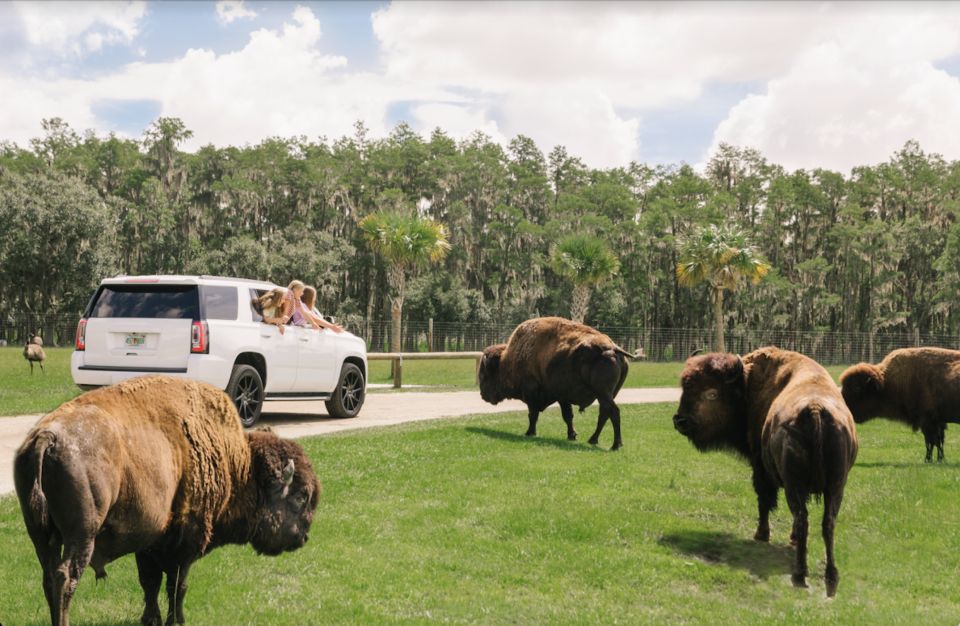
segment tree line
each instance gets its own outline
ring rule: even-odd
[[[478,132],[458,142],[439,129],[423,138],[402,122],[383,138],[372,137],[360,122],[351,135],[335,139],[269,138],[256,145],[181,149],[193,133],[177,118],[157,118],[139,140],[75,130],[58,118],[43,120],[43,134],[25,146],[0,142],[0,320],[22,314],[79,315],[100,279],[115,274],[194,273],[267,279],[283,284],[296,277],[317,287],[320,309],[347,322],[391,318],[390,268],[360,224],[371,214],[406,214],[442,224],[450,250],[436,264],[412,266],[406,281],[403,317],[414,320],[515,323],[536,315],[570,315],[574,304],[591,325],[673,329],[711,327],[716,303],[709,284],[688,288],[678,278],[682,241],[692,232],[717,225],[740,232],[771,268],[762,283],[726,294],[721,323],[728,329],[929,334],[956,334],[960,317],[960,162],[925,152],[912,140],[881,164],[856,167],[847,175],[825,169],[788,171],[752,149],[721,145],[700,173],[688,164],[650,165],[633,162],[617,168],[593,169],[559,145],[545,154],[530,137],[517,136],[504,147]],[[594,256],[603,280],[576,280],[578,269],[569,260],[578,249]]]

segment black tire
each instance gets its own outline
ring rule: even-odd
[[[338,382],[331,399],[325,402],[328,414],[335,418],[352,418],[358,414],[363,404],[365,397],[365,383],[363,374],[359,367],[352,363],[345,363],[341,371]]]
[[[256,423],[261,414],[264,398],[264,386],[259,372],[253,366],[240,364],[234,366],[226,392],[236,407],[243,427],[250,428]]]

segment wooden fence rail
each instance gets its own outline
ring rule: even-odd
[[[478,371],[482,352],[478,351],[468,351],[466,352],[406,352],[368,353],[367,357],[368,361],[381,360],[388,360],[393,362],[393,387],[397,389],[401,388],[402,384],[402,369],[404,360],[411,360],[444,359],[448,360],[455,359],[464,359],[471,358],[476,360],[476,371]]]

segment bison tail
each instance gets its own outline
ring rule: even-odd
[[[615,345],[614,347],[614,351],[619,354],[622,355],[628,359],[634,359],[638,358],[638,355],[629,352],[625,350],[620,347]]]
[[[34,460],[35,462],[34,480],[29,497],[29,505],[31,511],[41,528],[46,529],[49,523],[47,500],[42,487],[42,473],[45,454],[48,448],[55,444],[55,434],[45,431],[37,434]]]
[[[823,428],[822,424],[824,417],[829,417],[829,413],[824,413],[820,406],[811,406],[808,411],[812,433],[812,443],[813,481],[814,493],[819,495],[824,493],[825,487],[824,465],[823,444]]]

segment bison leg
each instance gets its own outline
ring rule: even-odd
[[[946,424],[942,422],[939,427],[939,432],[937,442],[937,462],[944,462],[944,447]]]
[[[536,436],[536,427],[539,415],[539,410],[532,407],[528,407],[528,415],[529,425],[525,435],[529,437]]]
[[[55,613],[57,617],[54,621],[55,626],[69,626],[69,606],[83,572],[91,559],[94,547],[94,538],[83,537],[64,541],[63,557],[53,572],[52,581],[52,593],[56,609]]]
[[[50,614],[52,624],[58,624],[59,607],[55,606],[54,585],[55,572],[61,558],[62,543],[56,531],[46,532],[34,527],[28,527],[28,531],[34,544],[36,553],[43,572],[43,590]]]
[[[595,431],[588,441],[592,445],[597,445],[599,442],[599,437],[604,427],[608,417],[601,403],[599,412],[597,425]]]
[[[575,441],[577,437],[573,422],[574,417],[572,407],[573,406],[567,403],[560,403],[560,406],[563,419],[567,427],[567,439],[571,441]]]
[[[926,448],[925,463],[931,463],[933,449],[937,444],[939,433],[939,425],[929,420],[927,420],[921,427],[924,436]]]
[[[806,587],[807,564],[808,513],[806,504],[807,496],[793,489],[788,488],[786,494],[787,501],[794,518],[793,531],[792,535],[796,542],[796,558],[792,581],[795,587]]]
[[[777,507],[778,486],[771,481],[766,471],[761,466],[753,466],[753,484],[758,503],[758,524],[754,539],[758,541],[768,542],[770,537],[769,516],[770,512]]]
[[[825,546],[827,563],[826,562],[825,574],[826,596],[831,597],[835,596],[839,580],[839,576],[834,557],[834,533],[836,521],[842,499],[842,490],[837,493],[824,493],[824,511],[822,523],[822,534]]]
[[[161,587],[163,571],[154,558],[145,552],[136,552],[136,559],[139,581],[144,593],[144,609],[140,622],[146,626],[161,626],[161,614],[158,602],[158,595]]]
[[[168,597],[168,612],[165,624],[166,626],[181,625],[185,623],[183,612],[183,604],[187,588],[186,580],[191,564],[189,563],[181,563],[167,570],[167,582],[166,586]]]
[[[621,433],[620,416],[620,411],[618,406],[610,399],[607,408],[614,431],[614,442],[611,450],[619,450],[623,445]],[[601,411],[603,408],[603,404],[601,404]]]

